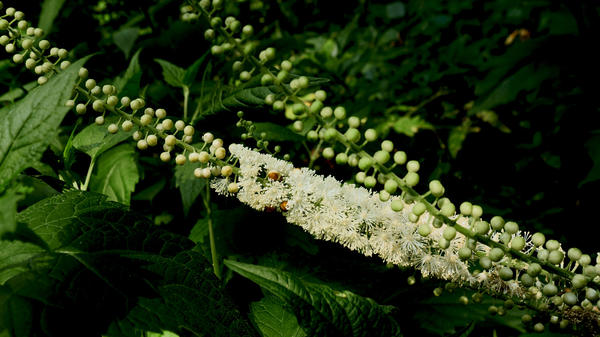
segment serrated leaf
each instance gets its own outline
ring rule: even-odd
[[[127,69],[122,77],[116,78],[114,82],[120,96],[137,96],[139,93],[142,74],[141,68],[139,62],[139,56],[142,50],[143,49],[138,49],[131,59]]]
[[[187,215],[191,207],[199,196],[206,190],[206,179],[199,179],[194,176],[194,169],[201,166],[197,163],[186,162],[185,164],[176,166],[175,171],[175,183],[177,188],[179,188],[183,206],[184,214]]]
[[[65,70],[51,78],[47,83],[32,90],[26,97],[7,109],[0,110],[0,191],[4,189],[7,182],[23,170],[29,167],[40,159],[50,140],[70,108],[65,106],[65,102],[70,98],[72,89],[79,69],[89,57],[86,57],[76,62]]]
[[[260,86],[258,87],[245,88],[234,92],[229,95],[222,100],[222,104],[225,109],[230,110],[234,110],[248,108],[255,108],[264,106],[265,104],[264,100],[266,96],[270,94],[276,93],[273,91],[274,87],[268,87]]]
[[[326,285],[308,282],[296,277],[292,274],[277,269],[229,260],[224,260],[226,266],[243,276],[251,280],[281,299],[292,309],[304,331],[310,336],[401,336],[400,329],[396,321],[389,314],[394,307],[380,305],[370,298],[365,298],[348,291],[337,291]]]
[[[448,149],[452,157],[455,158],[462,147],[462,145],[466,137],[469,132],[468,126],[463,124],[452,129],[450,132],[448,139]]]
[[[264,337],[304,337],[306,335],[300,326],[295,316],[283,307],[284,303],[273,296],[267,296],[259,301],[251,303],[250,308],[250,317],[258,327]]]
[[[485,295],[483,299],[480,303],[470,303],[467,305],[460,303],[459,298],[463,294],[459,292],[450,293],[446,292],[438,297],[432,297],[425,299],[419,303],[419,307],[416,311],[415,318],[419,321],[419,325],[424,329],[437,335],[455,334],[458,327],[464,327],[472,323],[483,325],[491,323],[494,326],[500,325],[509,327],[520,332],[525,332],[525,328],[521,321],[521,316],[528,311],[515,308],[507,311],[505,315],[500,317],[490,315],[488,309],[490,305],[502,306],[503,301]],[[465,295],[469,296],[469,292]]]
[[[131,137],[132,134],[136,128],[128,132],[121,130],[114,134],[108,133],[106,125],[98,125],[94,123],[86,127],[74,137],[72,144],[76,149],[87,154],[94,159],[96,158],[106,151],[125,140]],[[118,121],[116,117],[106,118],[106,122],[105,124]]]
[[[207,52],[194,62],[189,68],[185,70],[185,74],[182,82],[189,87],[192,85],[195,80],[200,67],[206,58],[210,53],[210,51],[207,51]]]
[[[182,88],[186,86],[184,80],[186,73],[184,69],[173,64],[165,60],[159,59],[155,59],[156,62],[160,64],[164,80],[170,85],[175,87]]]
[[[105,152],[98,158],[95,173],[91,178],[90,183],[90,190],[95,192],[104,194],[108,196],[109,200],[116,201],[124,204],[129,205],[131,194],[134,190],[136,185],[139,180],[139,174],[136,159],[136,153],[133,146],[129,144],[122,144]]]
[[[129,58],[129,55],[135,44],[135,42],[139,36],[140,29],[137,27],[126,27],[114,33],[113,39],[118,48],[124,52],[126,58]]]
[[[42,4],[38,25],[39,28],[42,28],[46,35],[49,32],[55,19],[58,15],[66,0],[44,0]]]
[[[44,335],[76,335],[82,331],[90,336],[106,332],[111,321],[119,320],[116,331],[121,332],[120,327],[157,332],[168,330],[178,334],[187,334],[219,336],[254,336],[252,329],[229,298],[222,291],[207,262],[200,253],[188,251],[194,246],[189,240],[155,226],[142,216],[129,212],[122,204],[106,201],[106,196],[89,192],[74,191],[46,199],[30,207],[18,215],[18,221],[27,225],[45,244],[46,248],[20,242],[0,241],[0,285],[6,286],[0,290],[0,304],[5,293],[23,295],[36,311],[27,317],[42,317],[42,322],[33,320],[28,326],[37,331],[44,325]],[[0,306],[0,322],[17,322],[20,318]],[[8,334],[8,326],[0,325],[0,335]],[[133,336],[117,332],[116,336]]]
[[[278,141],[287,141],[302,142],[305,138],[289,129],[277,124],[268,122],[260,122],[258,123],[254,123],[256,133],[261,134],[262,132],[266,133],[265,139],[269,140]]]
[[[412,138],[419,130],[424,129],[434,129],[433,125],[429,123],[424,120],[419,116],[402,116],[395,121],[393,126],[394,130],[398,133],[404,134]]]

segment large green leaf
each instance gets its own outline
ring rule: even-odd
[[[365,298],[348,291],[337,291],[326,285],[308,282],[296,277],[292,274],[273,268],[243,263],[226,259],[225,264],[234,271],[258,284],[263,288],[287,303],[296,316],[307,335],[314,336],[401,336],[400,329],[397,323],[390,314],[394,307],[380,305],[370,298]]]
[[[248,108],[254,108],[261,107],[265,105],[264,101],[267,95],[275,93],[274,87],[256,86],[258,87],[251,87],[242,89],[234,92],[227,96],[223,98],[222,103],[223,107],[228,110],[232,110]]]
[[[136,128],[128,132],[121,130],[114,134],[108,133],[106,125],[97,125],[96,123],[89,125],[79,132],[73,139],[72,146],[81,151],[89,155],[92,159],[96,159],[99,155],[125,140],[131,137],[132,134]],[[117,122],[117,117],[107,118],[106,123]]]
[[[142,72],[139,62],[139,56],[142,50],[143,49],[138,49],[131,59],[127,69],[122,77],[117,77],[114,82],[120,96],[135,96],[139,95]]]
[[[165,60],[159,59],[155,59],[156,62],[159,63],[162,68],[162,72],[164,80],[170,85],[176,87],[182,88],[186,86],[184,79],[186,75],[186,71],[182,68],[175,65]]]
[[[191,207],[199,196],[205,191],[207,182],[206,179],[199,179],[195,177],[193,173],[195,169],[201,165],[197,163],[193,163],[187,162],[183,165],[178,165],[175,169],[175,183],[177,188],[179,188],[182,200],[182,204],[185,216],[187,215]]]
[[[139,180],[139,174],[136,159],[136,153],[132,145],[125,143],[111,149],[104,153],[98,158],[95,173],[91,178],[90,183],[90,190],[107,195],[110,200],[120,202],[124,204],[129,205],[131,194],[134,190],[136,185]]]
[[[0,190],[4,189],[7,182],[23,170],[29,167],[40,159],[50,140],[70,108],[65,106],[65,102],[70,98],[79,69],[87,59],[87,57],[74,63],[64,71],[54,76],[45,85],[35,88],[23,99],[6,110],[0,110]]]
[[[47,34],[50,30],[55,19],[58,15],[66,0],[43,0],[42,7],[39,20],[38,27],[42,28]]]
[[[266,297],[257,302],[252,303],[250,309],[250,317],[258,327],[264,337],[304,337],[306,334],[299,325],[297,319],[292,313],[285,309],[282,302],[273,296],[266,296]]]
[[[161,229],[145,218],[130,212],[121,204],[107,201],[105,196],[89,192],[74,191],[46,199],[30,207],[18,215],[18,221],[25,224],[44,244],[46,248],[21,242],[0,241],[0,324],[0,336],[27,336],[42,335],[78,335],[83,331],[88,335],[99,335],[106,332],[111,322],[118,320],[114,335],[132,336],[132,334],[120,334],[120,327],[158,332],[168,330],[179,334],[192,332],[196,335],[227,336],[252,336],[253,332],[249,324],[222,291],[207,262],[200,253],[192,252],[193,243],[183,237]]]

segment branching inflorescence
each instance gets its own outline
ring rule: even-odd
[[[237,144],[229,145],[229,156],[222,141],[209,133],[202,134],[200,145],[195,145],[195,127],[182,120],[173,121],[164,109],[148,107],[144,98],[118,97],[118,89],[111,84],[99,85],[83,67],[80,71],[73,98],[66,103],[81,115],[92,109],[96,114],[95,122],[103,126],[107,114],[114,114],[119,120],[106,126],[109,133],[134,130],[133,137],[140,151],[162,145],[161,160],[182,165],[188,161],[202,164],[193,173],[198,178],[211,178],[211,187],[222,195],[234,195],[242,202],[257,210],[276,210],[317,238],[332,241],[368,256],[377,255],[390,264],[418,269],[424,277],[439,278],[506,298],[539,310],[551,312],[551,321],[564,326],[583,321],[597,330],[599,316],[600,263],[576,248],[564,249],[557,240],[547,240],[542,233],[528,234],[516,223],[497,216],[486,219],[480,206],[465,202],[457,206],[445,195],[445,189],[439,180],[430,181],[426,193],[418,193],[420,164],[395,147],[391,140],[382,140],[377,151],[368,152],[379,137],[374,129],[361,130],[367,120],[347,115],[346,108],[325,106],[327,95],[323,90],[312,91],[311,100],[302,99],[311,85],[308,77],[291,75],[293,60],[285,60],[274,66],[275,50],[270,47],[259,52],[258,58],[253,56],[255,43],[249,40],[254,29],[233,17],[222,19],[214,14],[222,7],[222,0],[189,2],[181,9],[185,20],[207,19],[211,26],[203,36],[213,42],[211,54],[230,56],[241,83],[259,75],[262,85],[275,87],[277,91],[264,97],[264,103],[279,113],[287,108],[293,112],[292,129],[317,145],[309,152],[311,165],[319,156],[358,169],[353,181],[365,187],[341,182],[332,177],[325,177],[308,168],[295,168],[290,162],[259,152],[280,153],[279,145],[271,152],[264,136],[256,134],[251,121],[245,120],[243,112],[238,112],[238,126],[246,128],[242,140],[255,139],[257,150]],[[30,26],[21,12],[8,7],[0,19],[0,41],[15,63],[23,63],[37,74],[39,85],[45,84],[51,75],[69,66],[67,50],[50,47],[41,30]],[[543,330],[545,325],[538,323],[534,329]]]

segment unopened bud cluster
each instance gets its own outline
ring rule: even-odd
[[[12,61],[17,64],[24,64],[27,69],[31,70],[38,76],[37,81],[39,85],[45,84],[52,75],[58,71],[66,69],[70,65],[70,61],[66,60],[68,56],[68,50],[56,47],[52,47],[48,40],[43,39],[44,33],[42,29],[34,27],[25,19],[24,13],[13,8],[9,7],[4,10],[0,1],[0,11],[3,10],[4,14],[0,15],[0,44],[8,54],[12,54]]]

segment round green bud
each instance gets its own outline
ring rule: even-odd
[[[512,235],[506,232],[502,232],[504,233],[501,233],[500,240],[503,244],[508,245],[511,240],[512,236]]]
[[[392,142],[388,140],[384,140],[381,144],[381,148],[384,152],[385,151],[389,153],[392,152],[394,147],[393,142]]]
[[[570,306],[576,305],[578,303],[578,299],[576,295],[572,292],[567,292],[563,294],[562,297],[564,303]]]
[[[298,120],[294,122],[292,126],[295,132],[301,132],[303,130],[304,126],[303,122],[300,120]],[[263,136],[262,138],[264,138]]]
[[[329,128],[325,130],[324,135],[324,139],[328,141],[331,141],[335,139],[337,135],[337,131],[333,128]]]
[[[305,76],[301,76],[296,80],[298,80],[298,84],[299,88],[303,88],[301,89],[308,87],[309,83],[309,81],[307,77]]]
[[[420,166],[419,162],[415,160],[410,160],[412,161],[408,161],[408,162],[406,165],[407,170],[410,172],[418,172],[420,168]]]
[[[381,150],[379,150],[374,154],[374,158],[376,162],[382,165],[386,163],[390,158],[389,152]]]
[[[586,277],[593,278],[597,275],[597,271],[596,266],[588,265],[583,267],[583,273]]]
[[[406,163],[407,157],[406,153],[403,151],[399,151],[394,154],[394,162],[399,165],[404,165],[402,164]]]
[[[534,325],[534,331],[539,332],[543,332],[545,327],[543,323],[542,323],[539,322]]]
[[[336,119],[340,120],[345,118],[346,116],[346,110],[343,106],[339,106],[334,109],[334,115]]]
[[[364,134],[365,138],[368,142],[371,142],[377,139],[377,133],[375,129],[369,128],[371,129],[367,129]]]
[[[354,128],[350,128],[346,131],[345,136],[350,142],[355,143],[359,141],[361,136],[360,132],[356,129]]]
[[[307,134],[306,136],[309,141],[314,141],[318,140],[318,133],[314,130],[310,130]]]
[[[447,203],[444,203],[440,210],[441,214],[447,217],[453,216],[456,210],[455,207],[455,205],[449,202],[445,202]]]
[[[232,69],[234,72],[238,72],[242,69],[243,63],[240,61],[235,61],[232,65]]]
[[[585,266],[589,265],[591,262],[591,257],[587,254],[582,254],[582,255],[578,261],[580,265]]]
[[[385,182],[384,187],[384,188],[388,193],[392,194],[396,192],[398,187],[398,183],[395,180],[389,179]]]
[[[544,296],[551,297],[557,294],[558,293],[558,289],[556,285],[552,283],[548,283],[542,288],[542,292]]]
[[[545,249],[540,249],[542,250],[538,250],[537,254],[538,260],[539,258],[542,262],[546,262],[548,258],[549,254],[549,251]]]
[[[327,96],[326,92],[323,90],[317,90],[315,93],[315,98],[320,101],[325,101],[325,100]]]
[[[502,267],[498,272],[499,275],[501,279],[507,281],[513,278],[514,276],[514,274],[511,268],[507,267]]]
[[[369,188],[373,188],[376,184],[377,182],[375,178],[376,177],[371,176],[367,176],[365,179],[364,183],[365,187]]]
[[[473,205],[469,202],[462,202],[459,208],[462,215],[467,216],[471,215]]]
[[[364,158],[360,158],[358,165],[359,169],[360,169],[363,171],[365,171],[372,167],[373,163],[371,159],[367,157],[362,157]]]
[[[277,73],[277,79],[281,82],[283,82],[287,80],[289,75],[288,71],[282,70]]]
[[[131,121],[127,120],[123,122],[121,126],[124,131],[126,132],[131,131],[131,130],[133,127],[133,123]]]
[[[527,274],[533,277],[537,276],[542,270],[541,266],[539,264],[535,263],[531,263],[528,267],[527,270]]]
[[[472,251],[470,248],[466,247],[463,247],[458,250],[458,255],[461,260],[466,260],[470,259],[472,255]]]
[[[513,238],[511,242],[511,248],[515,250],[520,251],[525,247],[526,243],[525,239],[524,238],[520,236],[517,236]]]
[[[545,245],[546,249],[551,250],[556,250],[560,248],[560,243],[556,240],[548,240]]]
[[[218,45],[213,45],[210,50],[212,55],[217,55],[222,54],[225,50],[222,46]],[[245,81],[250,78],[245,76],[244,77],[240,76],[240,78],[241,80]],[[248,74],[249,76],[249,73]]]
[[[489,225],[487,222],[483,221],[476,221],[474,225],[474,232],[480,235],[484,235],[488,233],[489,231]]]
[[[444,236],[442,237],[449,241],[453,240],[456,236],[456,229],[453,227],[446,227],[443,231],[442,235]]]
[[[592,288],[587,288],[586,291],[586,299],[590,300],[591,301],[597,301],[600,297],[600,295],[598,291]]]
[[[472,208],[471,215],[475,218],[480,218],[483,213],[482,207],[478,205],[473,205]]]
[[[426,237],[430,234],[432,230],[430,225],[426,223],[423,223],[419,225],[417,229],[418,234],[424,237]]]
[[[281,69],[288,72],[291,71],[293,65],[292,64],[289,60],[285,60],[281,62]]]
[[[364,183],[366,176],[365,172],[359,172],[355,175],[355,179],[357,183],[362,184]]]
[[[118,132],[119,128],[116,124],[112,123],[108,126],[108,129],[107,127],[109,133],[114,134]]]
[[[525,314],[521,316],[521,319],[523,323],[528,323],[532,321],[532,316],[528,314]]]
[[[492,260],[488,257],[486,256],[484,256],[479,259],[479,263],[481,267],[487,270],[487,269],[491,268],[492,264]]]
[[[490,224],[493,230],[499,231],[500,230],[503,228],[505,223],[503,218],[499,216],[495,216],[490,220]]]
[[[327,159],[331,159],[334,158],[335,154],[334,149],[330,147],[325,147],[327,148],[323,149],[323,157]]]
[[[309,108],[310,113],[315,114],[319,113],[320,112],[324,109],[324,104],[320,101],[319,100],[315,100],[311,105]]]
[[[533,285],[535,281],[535,280],[531,275],[527,274],[522,274],[520,280],[523,285],[527,287],[529,287]]]
[[[577,248],[570,248],[567,253],[567,257],[568,256],[570,260],[576,261],[580,259],[582,254],[581,250]]]
[[[239,76],[241,81],[246,81],[250,80],[251,76],[250,72],[246,71],[242,71]],[[214,45],[213,47],[215,47]]]
[[[348,157],[346,153],[338,153],[336,156],[336,163],[339,165],[345,165],[348,161]]]
[[[104,102],[103,101],[98,99],[93,101],[92,106],[93,110],[99,112],[104,112],[105,108],[104,106]]]
[[[210,22],[211,27],[217,27],[221,25],[222,23],[222,19],[219,17],[213,17]]]
[[[501,260],[504,256],[504,251],[501,249],[497,247],[493,247],[488,253],[489,258],[494,262],[497,262]]]
[[[280,111],[284,110],[285,106],[284,102],[280,100],[277,100],[273,102],[273,109],[276,111]]]
[[[505,223],[504,228],[505,231],[510,234],[515,234],[518,232],[519,228],[518,224],[514,222],[510,221],[509,221]]]
[[[348,118],[348,126],[351,128],[357,128],[359,127],[361,123],[359,118],[355,116],[352,116]]]
[[[388,201],[390,199],[390,195],[387,191],[383,190],[382,189],[379,193],[379,199],[383,202]]]
[[[587,280],[585,276],[580,274],[575,274],[577,275],[574,275],[571,281],[572,281],[573,288],[577,289],[582,288],[587,284]]]
[[[447,249],[450,245],[450,241],[444,238],[444,237],[440,237],[442,238],[439,238],[438,243],[439,248],[443,249]]]
[[[270,74],[263,74],[261,78],[261,85],[266,86],[272,84],[274,80],[274,77]]]
[[[548,257],[548,262],[558,265],[559,264],[563,261],[564,257],[564,253],[558,250],[551,250]]]
[[[404,203],[399,199],[394,199],[393,201],[392,199],[391,206],[392,210],[398,212],[402,210],[404,206]]]
[[[438,180],[432,180],[429,184],[429,188],[433,196],[434,195],[436,197],[440,197],[444,194],[445,190],[440,181]]]
[[[426,210],[426,206],[424,203],[420,202],[419,201],[412,209],[412,213],[418,216],[422,215]]]
[[[545,235],[542,233],[538,232],[532,235],[532,242],[536,247],[540,247],[544,245],[545,241]]]
[[[409,172],[405,175],[404,180],[408,186],[412,187],[417,185],[419,181],[419,176],[417,173],[413,172]]]
[[[242,34],[244,37],[248,37],[252,35],[254,30],[252,25],[245,25],[242,29]]]

